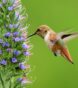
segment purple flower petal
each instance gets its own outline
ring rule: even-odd
[[[20,84],[24,84],[31,83],[31,81],[30,81],[25,77],[21,78],[19,78],[16,80],[22,83]]]
[[[25,52],[23,53],[25,56],[29,56],[31,54],[29,52]]]
[[[21,52],[16,50],[13,51],[14,55],[16,55],[17,56],[21,54]]]
[[[13,24],[9,24],[9,28],[12,29],[13,28]]]
[[[21,40],[19,39],[21,38],[18,37],[14,38],[14,40],[15,42],[19,42]]]
[[[23,77],[21,83],[24,84],[31,83],[31,81],[30,81],[25,77]]]
[[[0,39],[0,43],[3,43],[3,41],[4,40]]]
[[[1,1],[5,4],[7,1],[8,0],[3,0]]]
[[[19,78],[16,80],[21,82],[22,80],[22,78]]]
[[[7,65],[7,61],[3,59],[4,60],[0,61],[0,64],[5,65]]]
[[[12,58],[11,60],[14,64],[15,62],[16,64],[17,60],[16,58]]]
[[[7,42],[5,42],[1,45],[4,47],[9,47],[11,45]]]
[[[11,6],[7,8],[9,9],[7,10],[11,11],[15,8],[12,6]]]
[[[17,42],[21,42],[25,40],[23,37],[17,37],[13,39],[15,40],[13,41]]]
[[[22,44],[22,48],[24,49],[28,49],[30,47],[26,44]]]
[[[12,49],[11,48],[7,48],[6,50],[7,52],[11,52]]]
[[[0,8],[2,8],[2,4],[0,4]]]
[[[27,68],[26,67],[23,63],[19,63],[19,68],[23,70]]]
[[[19,12],[15,12],[15,15],[18,19],[19,15]]]
[[[14,24],[14,28],[18,28],[18,24]]]
[[[19,32],[14,32],[13,35],[15,37],[19,35]]]
[[[7,32],[4,36],[7,38],[11,36],[11,33],[9,32]]]
[[[25,41],[26,39],[24,37],[20,37],[20,41]]]
[[[26,79],[22,79],[21,83],[24,84],[28,83],[27,82],[27,80]]]

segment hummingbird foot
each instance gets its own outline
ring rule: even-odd
[[[56,50],[58,51],[54,52],[54,55],[57,56],[61,56],[61,51],[60,50]]]
[[[54,56],[57,56],[56,52],[55,54],[54,52]]]

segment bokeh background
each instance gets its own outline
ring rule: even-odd
[[[67,43],[68,47],[74,62],[74,65],[71,64],[63,58],[61,57],[55,57],[49,50],[44,42],[41,38],[37,36],[33,36],[30,40],[33,45],[34,46],[32,50],[33,54],[30,58],[30,62],[32,69],[32,71],[30,75],[32,76],[34,81],[30,87],[28,88],[78,88],[78,38],[75,39]],[[78,0],[22,0],[23,5],[25,6],[28,14],[29,15],[28,22],[30,25],[29,30],[28,30],[30,35],[31,34],[36,30],[38,26],[42,24],[46,24],[50,26],[50,27],[54,29],[54,31],[58,32],[72,29],[74,32],[78,32]]]

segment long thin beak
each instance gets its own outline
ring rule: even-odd
[[[28,38],[33,36],[36,35],[36,32],[32,34],[27,37]]]

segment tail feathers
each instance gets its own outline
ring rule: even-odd
[[[73,64],[74,64],[69,52],[67,48],[63,48],[61,52],[63,53],[61,53],[63,57],[64,57],[70,62]]]

